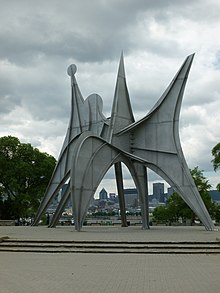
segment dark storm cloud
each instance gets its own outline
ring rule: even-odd
[[[219,38],[217,38],[220,29],[219,20],[220,2],[213,0],[185,0],[181,1],[167,0],[150,1],[146,0],[67,0],[63,1],[57,0],[20,0],[0,1],[1,7],[0,16],[0,134],[12,134],[31,142],[41,149],[57,155],[61,146],[68,122],[70,109],[70,80],[66,73],[67,67],[72,63],[76,63],[78,68],[76,77],[84,98],[95,91],[103,97],[105,116],[110,115],[120,53],[124,50],[126,77],[134,113],[138,119],[146,115],[162,94],[188,54],[196,53],[185,92],[180,121],[184,151],[188,161],[194,164],[201,162],[204,169],[211,169],[210,158],[207,154],[219,137],[219,131],[216,126],[220,123],[218,116],[212,115],[220,106]],[[111,180],[114,172],[105,175]]]
[[[103,5],[100,2],[98,13],[91,2],[87,2],[88,6],[77,1],[67,1],[67,7],[59,1],[53,1],[54,5],[45,13],[45,5],[48,10],[47,3],[46,3],[34,2],[26,7],[26,15],[18,2],[14,0],[14,5],[18,7],[17,14],[10,10],[11,6],[11,2],[4,5],[4,14],[8,14],[8,22],[6,19],[6,25],[0,29],[0,39],[1,43],[0,54],[0,58],[7,59],[12,63],[28,65],[38,61],[41,56],[46,56],[50,58],[69,58],[73,56],[76,60],[88,62],[94,62],[112,58],[116,52],[116,47],[122,48],[126,41],[126,29],[128,28],[127,21],[130,16],[126,14],[127,10],[116,11],[112,14],[112,10],[111,6]],[[134,16],[129,23],[130,26],[135,20]]]
[[[137,40],[137,32],[133,32],[131,28],[137,26],[143,19],[146,20],[145,32],[148,37],[148,50],[156,51],[160,50],[168,53],[170,48],[174,46],[177,51],[177,44],[171,40],[169,45],[164,43],[159,44],[150,34],[147,24],[152,20],[152,16],[159,21],[170,16],[166,11],[183,5],[190,1],[181,1],[181,5],[173,1],[131,1],[66,1],[62,2],[58,1],[9,1],[3,3],[1,15],[6,24],[0,28],[0,58],[9,60],[10,62],[26,66],[39,61],[42,56],[49,58],[62,58],[67,59],[73,57],[78,61],[91,62],[95,62],[117,58],[119,50],[124,49],[130,51],[141,46],[141,42]],[[164,13],[162,7],[167,7]]]
[[[12,111],[15,107],[15,105],[19,105],[20,101],[20,99],[15,96],[11,95],[3,95],[0,90],[1,107],[0,108],[0,115],[4,115],[3,116]]]

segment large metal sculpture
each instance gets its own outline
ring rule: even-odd
[[[139,121],[135,122],[133,115],[125,76],[124,63],[122,54],[120,61],[112,109],[111,116],[108,120],[102,113],[102,99],[98,94],[92,94],[84,101],[75,79],[76,65],[69,65],[68,72],[71,78],[72,102],[69,126],[58,161],[50,182],[35,218],[34,225],[37,225],[43,213],[64,184],[69,182],[50,224],[51,227],[55,226],[61,215],[67,201],[71,197],[76,230],[80,231],[84,221],[90,201],[104,176],[111,166],[114,165],[122,215],[122,225],[126,226],[125,208],[123,190],[123,182],[121,162],[127,166],[131,174],[137,189],[142,209],[142,225],[144,229],[149,228],[148,210],[147,167],[153,170],[171,185],[181,196],[188,205],[197,215],[207,230],[214,230],[214,225],[200,196],[189,171],[181,148],[179,136],[179,114],[185,86],[194,55],[188,56],[167,89],[149,113]]]

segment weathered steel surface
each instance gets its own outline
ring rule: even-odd
[[[142,220],[144,229],[149,228],[148,212],[147,167],[156,172],[174,188],[197,215],[208,230],[214,230],[215,228],[206,208],[196,187],[190,173],[183,154],[179,137],[179,116],[184,90],[194,55],[190,55],[186,59],[167,89],[149,113],[139,121],[135,123],[126,82],[123,58],[121,55],[112,109],[111,116],[108,120],[102,113],[102,98],[96,94],[90,95],[85,101],[82,97],[75,78],[76,66],[71,64],[67,71],[71,78],[72,100],[70,122],[57,165],[35,218],[34,225],[38,224],[39,220],[51,201],[64,184],[69,180],[68,186],[64,195],[51,222],[51,226],[55,226],[67,201],[71,196],[75,226],[79,232],[82,227],[90,201],[104,176],[111,166],[115,164],[116,176],[119,194],[122,198],[123,185],[120,164],[124,163],[128,168],[136,185],[142,208]],[[120,201],[122,210],[124,211],[124,202],[123,197]],[[126,218],[122,218],[124,226]]]

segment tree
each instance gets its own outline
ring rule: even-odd
[[[217,223],[220,223],[220,206],[219,205],[215,205],[215,209],[214,210],[215,216],[214,217]]]
[[[213,202],[212,204],[211,196],[209,192],[211,185],[206,177],[204,177],[203,172],[203,170],[199,170],[198,166],[191,170],[190,171],[192,176],[194,180],[196,186],[199,192],[206,207],[211,216],[212,216]]]
[[[167,206],[159,206],[155,208],[153,212],[153,220],[157,222],[157,223],[161,223],[166,224],[173,221],[172,216],[173,215],[169,213],[169,208],[168,210]]]
[[[220,142],[218,143],[213,147],[212,152],[212,156],[215,158],[212,161],[215,172],[216,171],[220,169]],[[217,186],[218,191],[220,192],[220,182]]]
[[[3,219],[15,219],[21,217],[33,216],[37,208],[47,186],[55,166],[56,162],[55,158],[45,153],[40,152],[38,149],[33,147],[29,144],[21,143],[18,138],[11,136],[0,137],[0,217]]]
[[[178,222],[180,218],[181,218],[184,223],[187,219],[190,219],[192,224],[193,221],[194,223],[194,219],[195,217],[193,212],[188,206],[185,202],[179,195],[178,193],[174,192],[169,198],[167,202],[167,204],[169,212],[173,214],[173,221],[171,222]]]
[[[166,222],[177,222],[181,218],[184,222],[188,219],[193,223],[196,217],[195,213],[193,212],[185,202],[178,194],[174,192],[169,198],[167,202],[165,207],[160,207],[160,209],[156,208],[153,214],[155,220],[160,220],[162,216]],[[216,209],[214,203],[212,203],[211,197],[209,193],[211,186],[208,181],[204,176],[202,170],[199,170],[198,166],[191,170],[190,171],[192,176],[205,205],[211,216],[216,216]],[[163,211],[164,208],[167,211]]]

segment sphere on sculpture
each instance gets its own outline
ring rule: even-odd
[[[68,75],[72,77],[73,76],[74,76],[77,70],[77,66],[75,64],[71,64],[68,68],[67,71]]]

